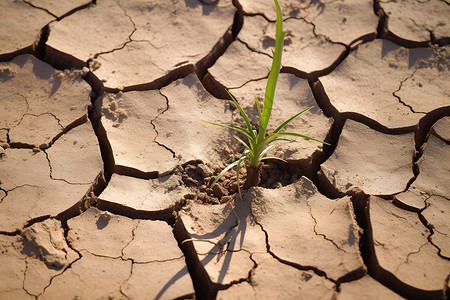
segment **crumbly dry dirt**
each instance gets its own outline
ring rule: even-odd
[[[301,139],[276,144],[269,154],[285,159],[287,163],[267,160],[263,167],[260,186],[244,191],[239,197],[236,171],[230,171],[212,188],[208,187],[217,174],[243,150],[231,131],[201,121],[243,125],[238,111],[228,97],[225,88],[236,97],[255,123],[257,114],[254,96],[262,101],[275,40],[275,13],[273,0],[60,0],[1,0],[0,5],[0,299],[435,299],[448,299],[450,275],[450,3],[446,0],[411,1],[364,0],[314,1],[280,0],[287,36],[269,131],[297,112],[315,106],[289,125],[287,129],[330,142],[331,146]],[[242,169],[241,184],[247,173]]]

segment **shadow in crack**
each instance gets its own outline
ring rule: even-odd
[[[231,263],[234,252],[241,250],[244,243],[248,219],[251,216],[250,211],[250,201],[237,200],[235,209],[231,204],[226,205],[221,213],[228,214],[218,226],[211,231],[201,235],[195,234],[189,234],[184,226],[182,219],[178,217],[174,227],[174,235],[178,242],[181,249],[185,255],[186,267],[178,271],[163,287],[155,299],[160,299],[167,289],[183,276],[189,273],[192,279],[197,297],[208,299],[217,294],[217,290],[226,289],[234,280],[229,283],[224,283],[227,273],[230,268]],[[216,265],[218,265],[218,273],[216,282],[211,281],[210,276],[204,267],[211,263],[216,259]],[[194,243],[201,243],[207,242],[214,245],[207,250],[198,252],[194,247]],[[219,241],[213,239],[223,236]],[[199,256],[203,257],[200,261]]]
[[[230,204],[225,207],[224,213],[229,213],[227,218],[215,229],[211,232],[201,235],[191,234],[192,238],[196,240],[208,241],[224,234],[224,237],[215,244],[207,253],[206,257],[201,260],[202,265],[205,267],[216,257],[216,262],[220,267],[217,279],[217,283],[223,285],[225,277],[230,267],[233,253],[242,249],[247,229],[247,218],[250,217],[250,202],[238,199],[236,203],[236,207],[232,208]]]

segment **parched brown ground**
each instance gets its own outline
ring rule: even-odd
[[[354,0],[324,1],[281,0],[286,36],[282,64],[269,131],[305,107],[316,106],[290,124],[287,129],[330,142],[331,146],[301,139],[278,143],[269,153],[289,162],[267,161],[263,167],[260,186],[237,194],[236,171],[230,171],[212,188],[208,187],[217,174],[243,150],[231,131],[201,121],[243,125],[239,113],[227,96],[225,88],[237,98],[254,122],[257,117],[254,95],[262,102],[275,39],[275,12],[273,0],[75,0],[1,0],[0,5],[0,299],[447,299],[449,295],[450,265],[450,35],[450,3],[445,0],[414,1]]]

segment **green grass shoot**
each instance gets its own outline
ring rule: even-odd
[[[281,67],[282,50],[284,45],[284,39],[286,32],[283,31],[283,23],[281,11],[278,1],[274,0],[277,12],[276,29],[276,38],[275,49],[273,52],[273,58],[272,67],[269,71],[269,75],[266,87],[264,101],[264,105],[262,111],[259,101],[255,95],[255,98],[258,112],[259,122],[258,130],[253,129],[248,117],[235,98],[227,91],[227,92],[239,111],[246,124],[246,128],[237,126],[220,124],[206,121],[204,122],[234,130],[244,135],[247,139],[247,143],[237,136],[234,137],[246,148],[240,158],[225,167],[210,185],[213,186],[227,171],[236,165],[237,171],[237,180],[239,189],[239,175],[242,162],[246,162],[248,168],[257,167],[263,160],[270,159],[277,159],[285,162],[284,160],[276,157],[270,157],[266,156],[269,149],[273,146],[272,143],[278,141],[286,141],[288,135],[313,140],[327,145],[331,145],[324,142],[301,134],[290,132],[281,132],[282,129],[287,126],[290,122],[303,113],[313,108],[313,106],[307,108],[294,115],[279,126],[270,134],[267,134],[267,129],[271,115],[276,87]]]

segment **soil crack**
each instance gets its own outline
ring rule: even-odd
[[[306,203],[309,209],[310,215],[314,222],[315,223],[313,228],[315,235],[320,236],[321,236],[326,240],[332,243],[337,249],[346,253],[350,253],[343,249],[336,244],[332,239],[328,238],[325,234],[319,233],[316,230],[316,226],[317,228],[318,223],[312,212],[312,210],[311,206],[307,201]]]
[[[133,29],[129,35],[128,40],[124,42],[121,46],[115,48],[107,51],[103,51],[95,54],[93,58],[89,59],[87,62],[87,64],[91,70],[95,69],[96,68],[96,64],[95,59],[102,55],[111,53],[124,49],[126,45],[133,41],[132,38],[133,34],[136,32],[137,28],[135,23],[120,2],[120,0],[115,1],[120,8],[123,12],[126,17],[128,18],[131,23],[133,27]]]
[[[303,271],[311,271],[315,273],[317,275],[323,277],[328,280],[334,283],[334,285],[338,283],[334,280],[328,277],[325,271],[319,269],[319,268],[312,266],[305,265],[301,265],[297,263],[285,260],[279,257],[273,252],[270,250],[269,237],[268,233],[263,227],[260,223],[255,220],[255,222],[261,229],[264,233],[265,234],[267,253],[268,253],[275,259],[281,263]]]
[[[419,113],[426,114],[426,112],[423,112],[415,111],[412,106],[403,101],[399,95],[396,94],[402,89],[403,83],[404,83],[413,77],[417,70],[416,68],[410,76],[408,76],[401,81],[397,90],[392,93],[394,97],[396,97],[399,102],[403,105],[407,107],[414,113]]]
[[[29,1],[27,0],[23,0],[23,2],[27,3],[29,5],[34,8],[44,11],[53,17],[57,20],[59,19],[55,14],[51,13],[48,9],[35,5]]]

